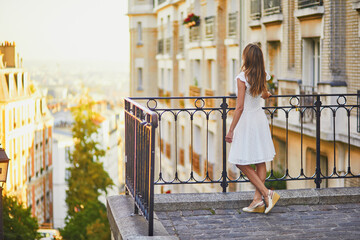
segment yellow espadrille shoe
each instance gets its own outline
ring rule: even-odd
[[[268,197],[267,195],[268,201],[268,205],[265,210],[265,214],[269,213],[271,210],[275,205],[280,198],[280,195],[273,191],[269,190]]]
[[[260,202],[251,207],[246,207],[242,209],[244,212],[255,213],[264,213],[265,209],[265,205],[263,201]]]

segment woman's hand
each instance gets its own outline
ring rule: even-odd
[[[226,142],[231,143],[233,138],[233,131],[228,130],[230,131],[228,133],[225,137],[225,140]]]
[[[265,99],[269,98],[269,97],[273,95],[268,91],[264,91],[262,94],[262,98]]]

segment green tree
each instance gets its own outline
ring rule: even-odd
[[[3,198],[3,217],[4,235],[4,239],[9,240],[30,240],[39,238],[39,234],[37,233],[38,225],[37,219],[33,218],[31,215],[31,209],[26,207],[22,204],[17,201],[16,197],[4,195]]]
[[[110,231],[106,215],[106,208],[97,198],[103,193],[107,193],[107,189],[114,184],[108,174],[104,169],[99,159],[105,155],[105,151],[101,149],[100,145],[95,139],[99,127],[95,122],[100,116],[92,110],[93,104],[90,100],[72,109],[72,113],[75,121],[72,131],[75,143],[74,150],[69,157],[71,167],[69,168],[70,176],[67,181],[68,185],[68,189],[66,192],[66,202],[68,209],[68,214],[65,228],[60,231],[64,239],[106,239],[97,234],[97,228],[101,227],[101,232],[108,240],[110,237]]]

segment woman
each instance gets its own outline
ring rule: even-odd
[[[228,133],[225,138],[226,142],[232,143],[229,155],[229,162],[234,164],[247,176],[250,181],[256,188],[254,198],[251,204],[242,210],[248,212],[264,212],[267,214],[274,206],[280,197],[277,193],[266,188],[264,184],[266,177],[266,166],[265,162],[272,161],[275,155],[275,151],[271,135],[267,118],[261,106],[261,97],[265,99],[272,95],[267,91],[266,82],[270,77],[265,71],[263,54],[260,48],[254,44],[250,44],[245,47],[242,55],[243,63],[240,74],[236,77],[237,87],[237,96],[235,113]],[[256,170],[252,169],[252,164],[256,165]]]

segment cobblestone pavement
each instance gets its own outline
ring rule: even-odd
[[[192,239],[255,239],[259,240],[264,239],[338,239],[360,239],[360,202],[353,204],[319,205],[302,205],[276,206],[268,215],[256,213],[247,213],[234,209],[215,209],[187,211],[165,212],[156,212],[156,213],[169,234],[178,236],[181,240]]]

